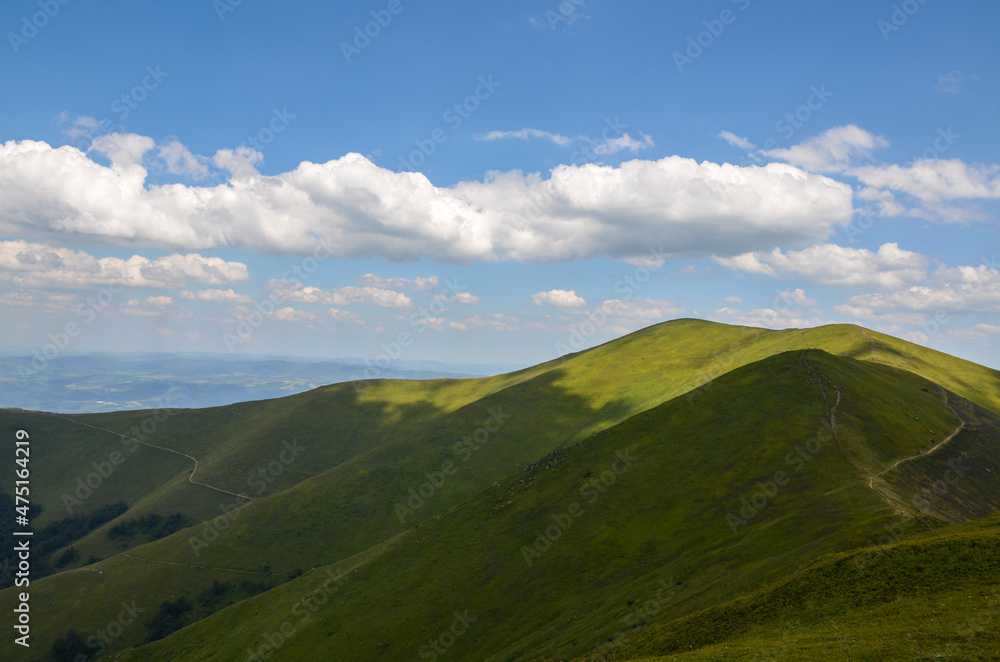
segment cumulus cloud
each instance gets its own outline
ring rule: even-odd
[[[933,202],[958,199],[1000,199],[1000,165],[967,164],[957,159],[921,159],[907,166],[892,165],[860,167],[851,170],[851,174],[870,186],[890,189],[908,194],[924,202]]]
[[[651,136],[640,132],[638,139],[632,138],[627,132],[620,136],[601,141],[594,146],[593,152],[598,155],[611,155],[619,152],[623,150],[628,150],[633,154],[643,149],[650,147],[655,146],[655,142]]]
[[[780,148],[762,152],[767,156],[779,159],[813,172],[841,172],[855,165],[857,161],[865,159],[877,148],[890,146],[888,141],[854,125],[848,125],[830,129],[815,137],[788,148]]]
[[[339,321],[350,322],[360,324],[364,324],[363,318],[351,312],[335,308],[328,309],[328,315],[334,320]]]
[[[874,317],[891,313],[908,313],[935,314],[940,311],[950,315],[964,312],[989,313],[1000,312],[1000,272],[993,266],[982,264],[977,267],[963,266],[955,268],[938,268],[926,283],[886,293],[871,293],[852,297],[840,311],[860,317]]]
[[[141,162],[145,153],[155,148],[155,142],[151,138],[135,134],[125,134],[113,133],[96,137],[91,144],[92,150],[109,158],[116,169],[126,169]]]
[[[801,288],[789,291],[781,291],[774,297],[771,307],[742,310],[727,306],[716,310],[708,319],[721,322],[746,326],[777,329],[790,328],[806,328],[828,323],[828,320],[824,320],[815,300],[809,298]]]
[[[671,319],[683,313],[685,309],[669,300],[640,297],[625,300],[613,299],[602,302],[600,308],[610,316],[615,323],[633,328]]]
[[[145,185],[146,170],[134,160],[150,142],[110,133],[102,147],[118,165],[103,167],[72,146],[54,148],[43,142],[13,141],[0,145],[0,232],[13,236],[89,240],[193,251],[225,247],[308,255],[322,236],[336,258],[379,256],[399,262],[426,258],[461,263],[476,260],[558,261],[590,257],[628,258],[645,255],[649,245],[663,245],[665,252],[679,257],[728,256],[781,246],[799,246],[826,240],[834,226],[850,222],[853,193],[848,185],[777,162],[762,167],[721,165],[673,156],[654,161],[632,160],[615,167],[590,164],[558,166],[546,177],[518,172],[492,173],[483,181],[463,182],[451,187],[436,187],[420,173],[397,173],[377,166],[357,153],[324,163],[303,162],[292,171],[268,177],[256,173],[261,154],[248,149],[218,151],[212,162],[232,173],[229,183],[216,186]],[[630,142],[645,142],[620,139],[615,148],[630,149]],[[185,162],[178,149],[178,168]]]
[[[930,260],[924,255],[900,249],[897,243],[883,244],[876,253],[866,249],[847,248],[831,244],[824,244],[797,251],[783,251],[776,249],[769,253],[746,254],[730,258],[716,258],[717,262],[734,270],[771,276],[786,275],[803,277],[822,284],[840,287],[874,287],[894,289],[925,279]]]
[[[577,138],[573,138],[559,134],[532,128],[525,128],[520,130],[504,131],[495,130],[484,134],[475,135],[475,139],[481,141],[490,141],[504,139],[543,139],[548,140],[560,146],[566,146],[574,142]]]
[[[189,175],[197,179],[202,179],[208,176],[209,172],[208,166],[198,157],[191,152],[188,148],[178,141],[174,140],[158,148],[158,153],[165,163],[168,171],[173,174]]]
[[[136,254],[126,260],[119,258],[97,258],[84,252],[20,240],[0,241],[0,273],[7,273],[14,284],[23,287],[45,287],[76,288],[106,285],[119,282],[126,286],[159,288],[182,287],[189,283],[220,285],[243,282],[250,278],[245,263],[231,262],[215,257],[204,257],[199,254],[173,254],[152,260]]]
[[[469,317],[463,320],[449,323],[450,327],[457,330],[467,330],[470,328],[481,328],[485,327],[500,331],[511,331],[526,328],[541,328],[542,324],[531,322],[524,323],[518,316],[509,315],[501,313],[492,313],[494,314],[480,315]]]
[[[292,322],[297,321],[312,321],[316,319],[317,315],[316,312],[296,310],[291,307],[284,307],[275,311],[272,315],[275,319],[282,321],[288,321]]]
[[[745,138],[739,136],[727,130],[723,130],[716,136],[723,139],[731,145],[747,150],[751,150],[755,148],[754,144]]]
[[[434,300],[453,301],[462,304],[468,305],[480,303],[480,298],[477,296],[468,292],[458,292],[452,297],[442,294],[433,296]]]
[[[381,288],[410,290],[417,292],[436,289],[439,284],[439,278],[435,275],[427,277],[418,277],[411,279],[397,277],[395,278],[384,278],[370,273],[360,276],[357,280],[359,285]]]
[[[236,293],[232,288],[224,290],[218,289],[205,289],[193,291],[180,291],[179,296],[184,299],[202,301],[233,303],[251,303],[252,299],[248,295]]]
[[[536,305],[549,304],[557,307],[568,308],[582,307],[586,305],[586,301],[577,295],[574,290],[568,290],[555,289],[545,292],[539,292],[531,295],[532,304]]]
[[[273,279],[266,285],[270,291],[280,294],[283,300],[300,303],[339,306],[355,304],[367,304],[390,308],[406,308],[412,305],[411,299],[403,293],[380,288],[348,286],[332,290],[324,290],[311,286],[306,286],[300,283]]]

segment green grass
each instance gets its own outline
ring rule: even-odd
[[[991,660],[1000,648],[1000,517],[943,530],[880,548],[875,558],[867,551],[831,555],[769,588],[674,621],[664,626],[641,631],[613,649],[613,660],[813,659],[818,660]]]
[[[555,452],[525,472],[502,481],[459,508],[408,533],[380,557],[356,569],[329,602],[300,625],[278,649],[274,659],[309,659],[324,655],[347,659],[402,659],[418,655],[421,645],[448,626],[455,611],[476,617],[478,628],[457,639],[448,654],[457,659],[568,659],[629,633],[630,602],[641,604],[657,592],[660,580],[681,583],[677,593],[649,620],[666,622],[755,590],[812,564],[818,556],[856,549],[897,519],[882,498],[866,487],[832,444],[818,451],[744,528],[733,534],[724,517],[755,484],[782,468],[791,471],[786,454],[818,431],[826,414],[821,392],[795,351],[731,372],[706,391],[694,407],[681,397],[594,435],[579,446]],[[282,622],[293,619],[294,605],[322,585],[308,575],[273,592],[237,605],[185,630],[184,641],[173,637],[135,652],[135,659],[206,659],[217,649],[238,655],[249,648],[273,645]],[[836,382],[851,372],[866,373],[860,382],[880,391],[893,387],[906,404],[926,414],[948,415],[941,399],[926,396],[924,379],[811,351],[808,361]],[[521,549],[576,501],[584,511],[550,548],[527,565]],[[638,459],[592,504],[580,495],[581,486],[614,465],[615,451],[626,449]],[[846,397],[840,408],[864,421],[880,408],[876,399]],[[889,450],[895,443],[878,435],[867,441]],[[865,440],[864,430],[855,430],[855,444]]]
[[[294,569],[355,561],[360,582],[350,581],[330,618],[346,625],[329,629],[317,615],[286,646],[305,655],[331,639],[360,660],[412,655],[456,607],[438,596],[474,596],[493,637],[463,636],[450,654],[512,659],[568,659],[621,632],[628,601],[641,599],[672,574],[684,587],[652,621],[679,617],[760,588],[828,553],[862,545],[898,516],[864,478],[941,440],[963,417],[969,427],[948,445],[980,463],[942,497],[927,505],[912,499],[947,471],[948,452],[921,457],[881,476],[879,484],[905,510],[922,518],[918,529],[986,514],[996,508],[996,488],[987,469],[996,459],[1000,383],[997,372],[855,326],[837,325],[806,330],[769,331],[678,319],[601,346],[509,375],[482,379],[370,382],[330,386],[287,398],[202,410],[172,410],[153,425],[150,411],[63,417],[0,411],[0,433],[27,426],[32,432],[37,499],[46,509],[38,524],[64,516],[60,497],[89,466],[122,445],[118,437],[72,423],[76,421],[125,433],[146,421],[149,442],[198,457],[197,481],[259,498],[196,556],[188,539],[206,533],[201,525],[129,551],[129,559],[105,530],[139,514],[180,512],[197,523],[240,499],[187,482],[193,462],[168,451],[141,446],[80,508],[82,515],[123,498],[132,509],[73,545],[85,560],[91,553],[107,561],[33,583],[33,590],[53,615],[35,636],[42,651],[71,626],[82,632],[107,624],[121,600],[143,594],[154,605],[178,595],[195,596],[210,584],[265,567],[278,582]],[[199,634],[208,649],[239,650],[312,586],[321,569],[225,610],[150,648],[148,655]],[[593,505],[569,533],[529,569],[519,554],[535,529],[579,496],[587,471],[598,477],[620,448],[633,448],[643,459]],[[725,519],[778,471],[800,466],[786,486],[735,535]],[[393,509],[449,460],[459,469],[402,525]],[[822,431],[833,381],[841,391],[837,437],[793,465],[788,454]],[[477,429],[498,406],[511,416],[465,463],[452,447]],[[248,476],[271,465],[282,469],[259,495]],[[285,440],[306,448],[293,462],[278,464]],[[374,604],[386,615],[376,623],[359,619]],[[141,631],[118,638],[113,649],[138,643]],[[796,349],[824,348],[807,354],[814,371],[806,370]]]

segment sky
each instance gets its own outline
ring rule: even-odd
[[[712,0],[700,2],[510,0],[500,3],[415,0],[358,1],[181,0],[158,3],[7,0],[0,8],[0,311],[0,346],[34,357],[34,370],[63,354],[94,351],[174,351],[364,358],[373,372],[404,359],[531,364],[604,342],[660,321],[688,317],[776,329],[852,322],[1000,369],[1000,84],[1000,4],[991,0],[815,1]]]

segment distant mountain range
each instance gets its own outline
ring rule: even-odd
[[[451,364],[433,361],[394,360],[371,371],[372,362],[357,358],[325,360],[289,357],[154,353],[123,355],[96,353],[59,357],[45,362],[9,349],[0,359],[0,406],[61,413],[89,413],[162,407],[190,408],[219,406],[238,402],[287,396],[325,385],[360,379],[368,375],[394,379],[427,379],[449,377],[489,376],[518,369],[523,366],[500,364]]]
[[[46,575],[31,580],[32,659],[88,659],[99,654],[123,661],[274,660],[575,660],[996,660],[1000,634],[1000,372],[854,325],[772,331],[683,319],[656,325],[592,349],[518,371],[479,379],[375,380],[329,385],[284,398],[216,407],[67,415],[0,410],[0,435],[11,440],[17,428],[31,432],[35,544]],[[14,475],[14,453],[0,454],[0,475]],[[4,540],[8,568],[16,567],[12,541]],[[19,588],[0,591],[11,606]]]

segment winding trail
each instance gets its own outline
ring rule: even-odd
[[[832,435],[843,459],[862,477],[866,474],[857,463],[853,461],[845,450],[836,429],[836,411],[841,401],[841,391],[830,378],[810,364],[805,358],[804,351],[799,355],[809,374],[816,375],[823,395]],[[905,462],[930,455],[943,447],[964,429],[966,422],[949,401],[947,391],[941,387],[942,398],[945,405],[955,416],[959,421],[959,425],[945,439],[933,446],[930,450],[897,460],[884,470],[868,476],[866,482],[867,486],[878,494],[893,509],[900,512],[904,512],[909,508],[899,503],[899,499],[895,499],[884,489],[876,484],[876,480]],[[822,383],[823,379],[829,383],[836,393],[836,402],[832,408]]]
[[[868,482],[870,487],[875,490],[874,483],[875,479],[892,470],[901,464],[918,458],[927,456],[935,452],[945,445],[964,429],[966,422],[957,411],[950,403],[948,399],[947,391],[942,388],[942,395],[945,406],[951,411],[960,422],[956,429],[944,439],[926,452],[922,452],[911,456],[900,459],[895,462],[887,468],[869,477]]]
[[[187,458],[194,462],[194,466],[188,477],[190,483],[216,491],[252,501],[257,499],[246,495],[233,492],[207,484],[192,480],[198,468],[198,462],[197,458],[182,452],[176,450],[142,441],[118,432],[85,423],[63,416],[59,416],[55,414],[49,414],[52,416],[56,416],[61,419],[78,425],[105,432],[121,438],[126,439],[153,448],[177,454]]]
[[[219,570],[247,574],[270,576],[276,575],[289,576],[284,573],[278,573],[255,571],[222,567],[205,566],[149,559],[134,556],[126,552],[122,552],[121,555],[132,560],[175,566],[190,568],[213,570]]]
[[[804,355],[805,349],[800,354],[800,358],[805,366],[807,371],[811,375],[817,375],[817,381],[821,391],[824,401],[831,434],[842,457],[850,466],[860,473],[860,471],[856,464],[851,460],[843,447],[840,439],[836,431],[836,412],[841,402],[842,397],[840,389],[830,378],[820,371],[813,368]],[[836,400],[832,408],[831,408],[826,391],[823,387],[822,380],[826,380],[833,389],[836,395]]]

